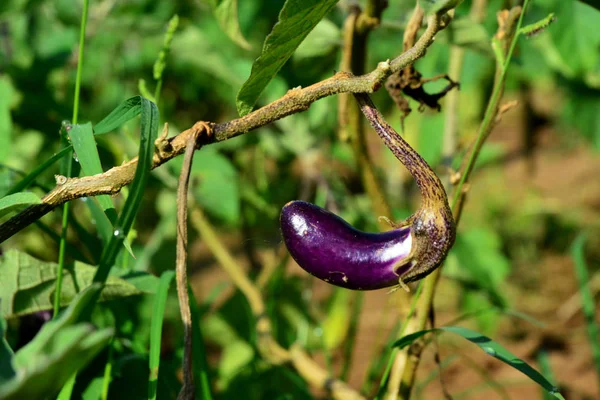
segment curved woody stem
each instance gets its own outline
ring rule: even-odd
[[[363,113],[377,133],[394,155],[408,170],[415,180],[421,192],[421,205],[417,211],[405,221],[400,224],[400,226],[410,225],[413,238],[413,244],[412,253],[410,258],[413,265],[406,275],[402,275],[402,281],[407,282],[417,280],[427,275],[440,265],[445,258],[455,239],[455,225],[444,188],[439,178],[423,158],[387,123],[366,94],[354,94]]]

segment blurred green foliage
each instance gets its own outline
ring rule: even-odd
[[[223,122],[276,99],[297,86],[305,87],[328,77],[339,68],[343,24],[348,2],[313,4],[314,17],[270,64],[273,68],[238,108],[240,90],[269,47],[267,39],[284,5],[284,0],[116,1],[91,1],[86,43],[79,120],[101,130],[100,120],[133,95],[157,96],[161,122],[168,122],[171,137],[199,120]],[[251,275],[257,276],[261,255],[280,244],[277,215],[283,203],[300,197],[334,209],[357,228],[377,230],[377,218],[362,187],[351,147],[337,139],[337,98],[329,97],[312,104],[307,112],[293,115],[240,137],[203,148],[194,159],[191,192],[240,262],[254,266]],[[0,3],[0,196],[60,149],[61,122],[71,116],[82,0],[5,0]],[[120,251],[108,282],[113,283],[119,300],[102,302],[91,318],[104,332],[115,331],[110,353],[105,349],[83,370],[80,365],[74,393],[87,399],[100,399],[107,360],[112,359],[111,399],[146,397],[149,372],[148,354],[153,307],[153,296],[120,297],[127,293],[154,292],[157,278],[150,278],[174,267],[176,187],[181,160],[177,158],[150,175],[129,240],[132,252]],[[543,99],[522,124],[547,124],[559,132],[565,148],[581,143],[600,150],[600,29],[600,11],[583,2],[567,0],[535,0],[525,19],[531,24],[555,12],[556,21],[537,35],[521,40],[509,75],[507,93],[526,103],[529,93],[539,93]],[[467,313],[488,308],[510,308],[518,306],[505,290],[516,267],[539,261],[539,253],[550,248],[564,252],[578,230],[597,227],[592,221],[573,217],[572,210],[556,212],[536,197],[528,204],[511,204],[509,181],[491,173],[488,193],[473,198],[477,205],[467,213],[444,272],[457,286],[458,313]],[[205,294],[197,312],[215,398],[314,398],[304,380],[289,368],[269,365],[258,355],[253,318],[245,298],[237,291],[222,296],[222,286],[213,297]],[[281,265],[263,291],[276,339],[286,348],[296,343],[331,360],[351,339],[352,317],[348,293],[333,291],[320,295],[309,277],[287,274]],[[494,61],[489,41],[497,29],[496,12],[511,1],[490,1],[484,22],[478,25],[469,18],[470,0],[464,0],[456,10],[456,18],[415,66],[426,78],[447,72],[450,45],[465,48],[464,68],[460,80],[460,138],[465,149],[474,137],[493,81]],[[2,308],[4,317],[51,308],[60,214],[55,213],[1,245],[5,251],[0,266]],[[90,275],[88,263],[98,263],[112,231],[103,219],[103,210],[123,210],[128,190],[116,197],[73,201],[68,250],[73,266],[63,293],[66,303],[92,281],[75,279]],[[172,289],[165,308],[157,398],[175,398],[179,390],[178,373],[182,355],[182,337],[176,298]],[[85,174],[106,170],[138,155],[139,123],[118,121],[105,135],[89,136],[95,166]],[[405,138],[442,174],[446,165],[459,165],[460,153],[452,164],[443,160],[444,108],[441,113],[414,111],[405,122]],[[400,54],[402,34],[415,0],[391,0],[379,28],[370,35],[367,67]],[[407,216],[417,200],[413,183],[390,154],[378,144],[376,167],[397,219]],[[0,383],[7,379],[5,358],[11,347],[17,351],[26,325],[23,319],[10,318],[0,350]],[[58,164],[44,169],[19,204],[32,204],[55,184]],[[494,143],[483,152],[477,168],[486,169],[505,161],[510,154],[502,143]],[[384,90],[372,96],[391,124],[400,132],[400,115]],[[192,271],[206,273],[212,260],[195,243],[196,233],[191,231]],[[3,279],[14,278],[24,270],[15,257],[43,276],[10,287]],[[500,315],[478,316],[477,327],[487,334],[495,332]],[[104,338],[60,351],[59,357],[105,346]],[[10,300],[25,289],[31,306],[15,310]],[[170,50],[165,52],[165,30],[175,14],[179,16],[176,30],[172,24]],[[13,210],[15,198],[0,198],[0,215]],[[73,340],[91,332],[88,328],[66,333],[60,340]],[[532,129],[523,129],[521,144],[531,143]],[[161,74],[154,74],[157,58],[163,61]],[[426,89],[437,90],[441,84],[429,83]]]

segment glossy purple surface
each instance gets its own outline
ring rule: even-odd
[[[294,201],[285,205],[281,213],[281,229],[285,243],[291,255],[302,268],[314,276],[334,285],[356,290],[372,290],[396,285],[401,274],[410,268],[410,264],[403,265],[398,272],[393,269],[410,254],[412,240],[409,227],[381,233],[369,233],[358,231],[338,216],[313,204],[301,201]]]

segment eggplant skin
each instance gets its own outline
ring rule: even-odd
[[[291,201],[283,207],[280,219],[282,235],[287,249],[299,266],[312,275],[333,285],[355,290],[371,290],[398,285],[400,277],[409,270],[412,264],[408,259],[411,255],[412,238],[410,226],[382,233],[370,233],[359,231],[338,216],[316,205],[302,201]]]

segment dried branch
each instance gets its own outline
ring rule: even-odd
[[[152,168],[155,168],[183,153],[190,136],[198,134],[198,147],[211,143],[223,141],[243,134],[289,115],[307,110],[313,102],[325,97],[342,93],[371,93],[379,89],[387,77],[413,63],[424,55],[427,49],[432,43],[436,34],[445,27],[443,15],[434,14],[428,18],[428,27],[414,46],[391,61],[380,62],[372,72],[361,76],[355,76],[346,72],[340,72],[329,78],[303,89],[299,88],[290,90],[285,96],[243,117],[220,124],[200,122],[169,140],[165,139],[154,156]],[[42,204],[32,206],[0,225],[0,243],[7,239],[58,206],[73,199],[104,194],[115,194],[132,181],[135,173],[137,157],[120,166],[114,167],[102,174],[77,178],[60,179],[60,183],[42,199]],[[214,131],[211,137],[199,135],[205,130],[207,125]]]
[[[184,327],[184,349],[182,366],[183,372],[183,385],[178,396],[178,400],[188,400],[194,398],[194,387],[192,365],[192,320],[189,302],[187,270],[187,249],[188,239],[187,224],[188,204],[187,200],[190,174],[196,145],[197,135],[191,135],[186,146],[182,169],[180,174],[177,195],[177,237],[176,260],[176,277],[178,298],[181,316]]]

